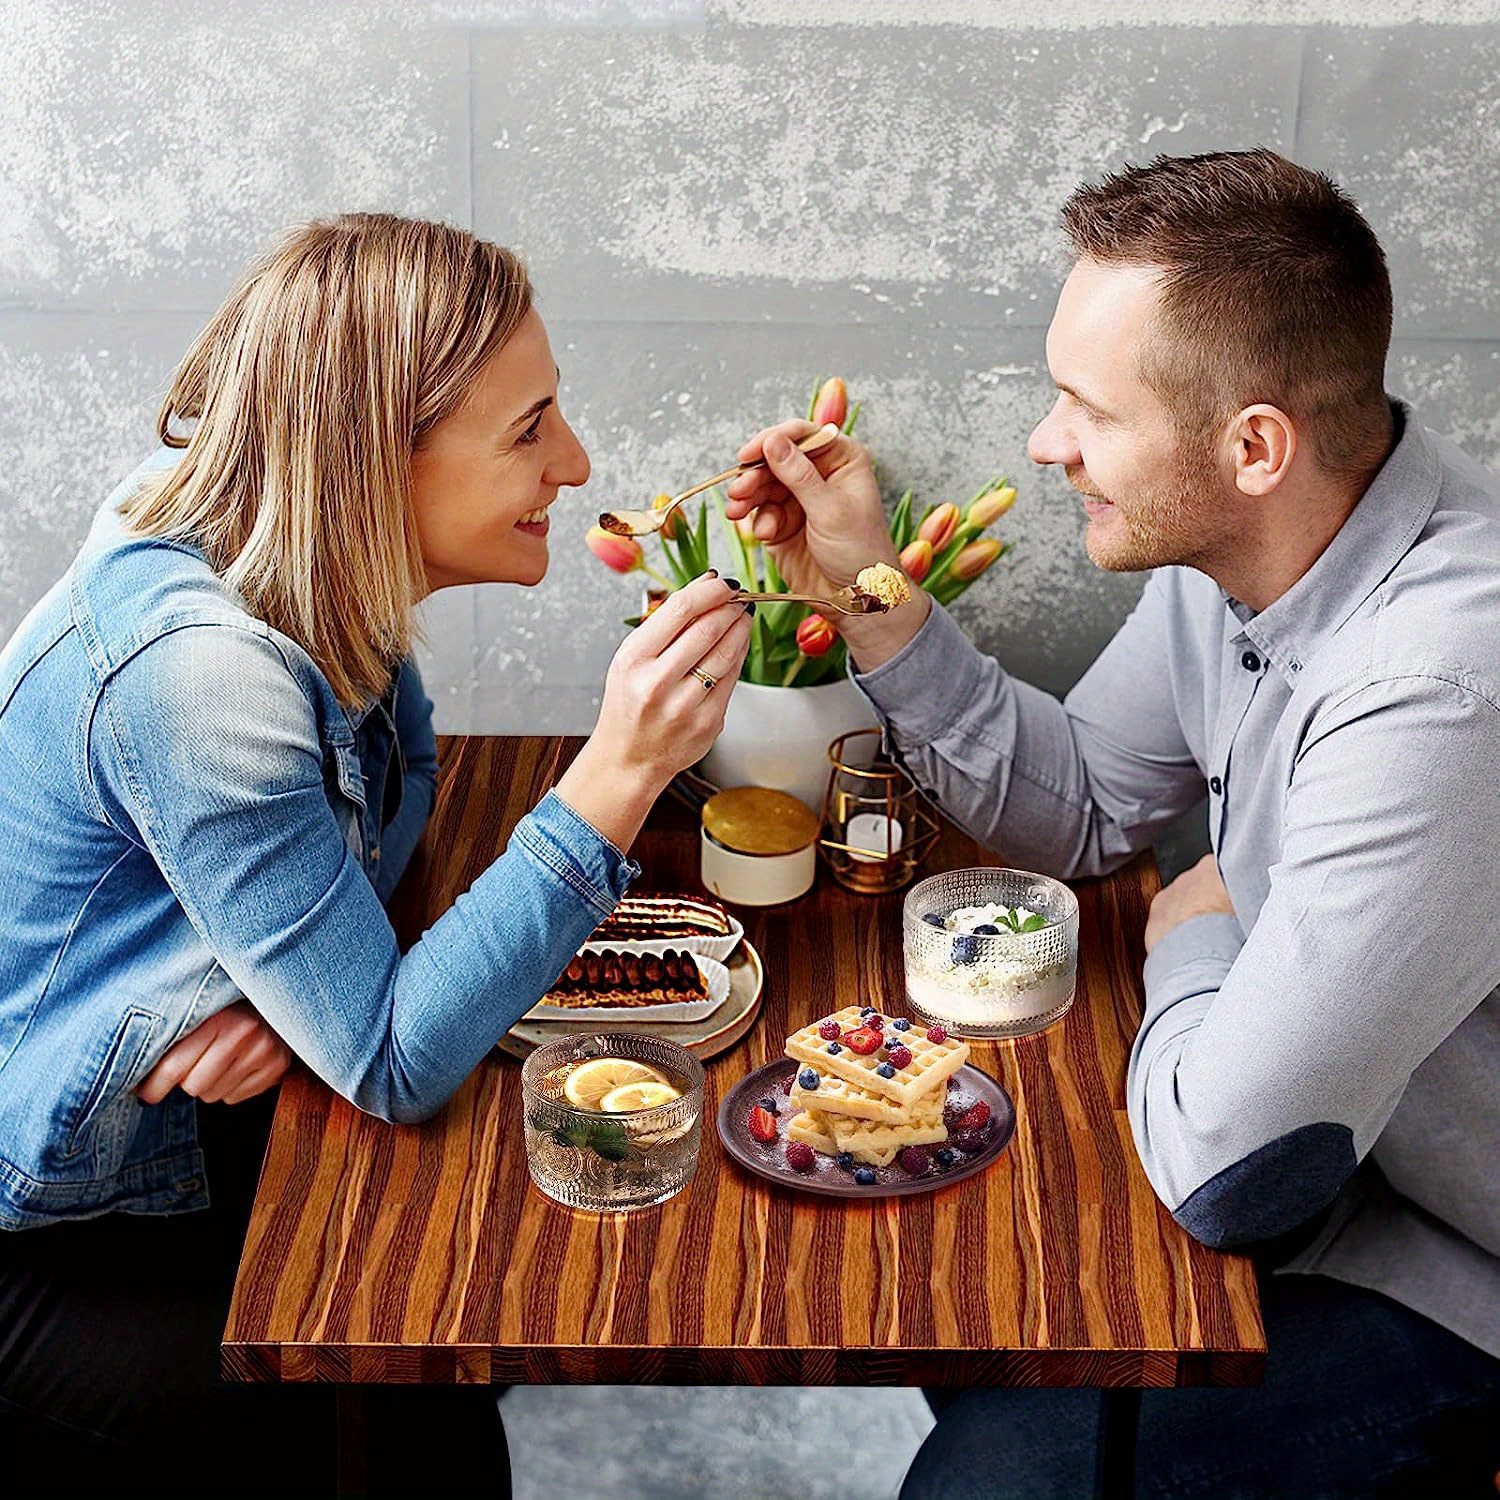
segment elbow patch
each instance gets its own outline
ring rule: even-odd
[[[1174,1218],[1195,1238],[1212,1247],[1222,1249],[1271,1238],[1295,1228],[1331,1203],[1357,1164],[1351,1131],[1344,1125],[1325,1122],[1300,1127],[1264,1145],[1205,1182],[1174,1210]]]

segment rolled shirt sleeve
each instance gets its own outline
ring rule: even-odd
[[[1349,692],[1318,714],[1298,754],[1287,796],[1281,855],[1269,872],[1269,893],[1247,935],[1232,916],[1202,916],[1183,923],[1157,942],[1145,965],[1146,1009],[1129,1061],[1128,1113],[1143,1164],[1158,1193],[1189,1232],[1212,1246],[1232,1246],[1283,1233],[1326,1207],[1379,1137],[1421,1063],[1480,1005],[1500,971],[1500,925],[1494,921],[1495,890],[1500,889],[1500,711],[1485,695],[1452,678],[1414,674],[1373,682]]]
[[[891,750],[948,815],[986,847],[1003,849],[1008,860],[1067,879],[1105,873],[1150,843],[1155,834],[1202,796],[1203,774],[1182,733],[1169,666],[1167,605],[1154,574],[1130,617],[1064,702],[1012,676],[965,637],[946,610],[936,603],[918,635],[892,659],[854,678],[881,718]]]
[[[194,928],[250,1002],[318,1075],[362,1109],[392,1120],[420,1120],[438,1108],[501,1035],[548,989],[574,951],[615,903],[639,868],[552,793],[518,825],[505,851],[404,957],[376,890],[350,852],[329,802],[314,708],[274,639],[234,626],[195,626],[170,631],[131,657],[106,682],[92,728],[92,757],[101,812],[123,835],[146,846]],[[220,704],[211,733],[203,730],[202,703]]]

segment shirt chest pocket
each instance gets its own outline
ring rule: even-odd
[[[334,743],[328,747],[324,770],[325,788],[338,825],[357,862],[364,863],[364,836],[363,823],[366,806],[366,794],[361,762],[354,744]]]

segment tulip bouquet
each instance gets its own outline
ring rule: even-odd
[[[895,502],[890,533],[908,578],[947,605],[1008,550],[1010,545],[985,532],[1013,505],[1017,491],[1001,477],[987,483],[963,508],[948,501],[917,512],[910,488]],[[812,686],[842,678],[846,668],[844,644],[828,618],[790,600],[759,605],[741,679],[753,683],[786,686]],[[710,504],[705,500],[692,520],[679,508],[657,535],[666,572],[651,567],[638,540],[614,535],[595,525],[586,535],[587,546],[601,562],[618,573],[642,572],[654,584],[647,589],[646,615],[672,591],[702,574],[710,565]],[[771,555],[754,536],[748,519],[734,524],[724,516],[724,495],[717,489],[711,493],[730,558],[729,572],[750,591],[779,593],[788,591]],[[815,385],[807,419],[819,425],[832,422],[851,435],[859,415],[859,404],[850,407],[844,380],[834,376]],[[671,497],[661,493],[652,504],[663,509]]]

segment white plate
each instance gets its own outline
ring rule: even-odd
[[[726,965],[695,952],[694,957],[709,993],[706,1000],[642,1006],[616,1006],[600,1005],[561,1007],[538,1004],[525,1014],[523,1021],[573,1021],[595,1018],[614,1024],[699,1021],[710,1015],[724,1003],[730,993],[730,977]],[[630,944],[596,945],[618,951],[634,950],[640,952],[658,951],[653,947]],[[665,945],[683,951],[685,945],[680,942]]]
[[[599,952],[608,949],[627,952],[661,954],[668,950],[685,951],[723,963],[727,961],[745,934],[743,926],[733,915],[727,914],[731,925],[729,933],[720,935],[704,933],[682,937],[617,941],[585,942],[580,950],[586,952]]]

